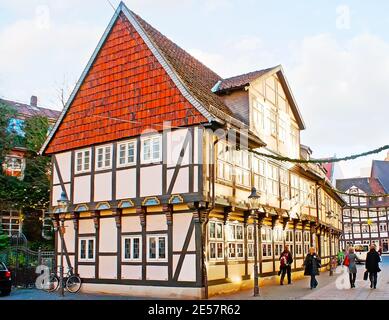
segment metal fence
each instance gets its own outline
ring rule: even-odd
[[[0,252],[0,261],[4,262],[12,273],[12,277],[13,285],[27,288],[34,287],[37,276],[36,271],[36,267],[40,265],[45,265],[53,272],[55,265],[55,255],[53,251],[40,251],[42,250],[34,251],[22,246],[12,246],[7,249]]]

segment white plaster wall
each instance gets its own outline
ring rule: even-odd
[[[64,234],[65,243],[67,250],[70,253],[74,253],[75,251],[75,234],[74,225],[72,220],[70,220],[65,221],[65,236]]]
[[[79,234],[86,234],[95,233],[95,228],[94,224],[93,219],[80,219],[79,222]]]
[[[67,260],[64,254],[63,258],[64,264],[63,263],[64,267],[64,272],[67,272],[69,267],[70,267],[67,262]],[[71,262],[71,267],[74,267],[74,256],[69,256],[70,264]],[[57,265],[60,266],[61,264],[61,259],[60,254],[58,254],[57,259]]]
[[[70,182],[71,178],[71,153],[70,151],[68,152],[60,153],[55,155],[63,181],[64,183],[69,182]],[[55,183],[59,183],[59,181],[57,182],[53,182]]]
[[[102,252],[117,252],[117,229],[116,225],[115,218],[101,218],[100,221],[100,243],[99,241],[100,246],[99,251]]]
[[[129,169],[127,170],[120,170],[116,172],[116,198],[119,199],[123,199],[132,198],[136,197],[136,169]]]
[[[198,173],[199,175],[198,171],[198,167],[194,167],[194,171],[193,184],[194,184],[193,187],[193,192],[198,192]]]
[[[142,278],[142,266],[136,265],[122,265],[121,270],[122,268],[122,279],[130,279],[141,280]]]
[[[139,216],[122,216],[122,232],[141,232],[142,229],[140,224],[140,220]]]
[[[187,254],[184,259],[180,274],[179,275],[178,280],[181,281],[196,281],[196,255],[194,254]]]
[[[140,173],[140,193],[141,197],[158,195],[162,194],[162,165],[155,165],[157,166],[152,166],[141,168]]]
[[[146,231],[152,231],[167,230],[166,215],[164,214],[160,214],[156,215],[148,215],[146,218]]]
[[[94,199],[96,202],[101,201],[108,201],[112,199],[112,172],[109,172],[105,173],[95,174],[94,191]]]
[[[165,281],[163,280],[168,280],[168,267],[166,266],[152,266],[148,265],[146,269],[146,279],[149,280],[160,280]]]
[[[189,191],[189,182],[188,184],[189,178],[189,170],[186,166],[186,168],[181,168],[178,173],[174,186],[172,190],[172,194],[184,193],[188,193]],[[174,169],[170,169],[168,170],[167,171],[167,185],[169,186],[170,184],[175,170]]]
[[[78,272],[81,278],[95,278],[95,266],[79,265],[78,268]]]
[[[99,259],[99,278],[104,279],[117,279],[117,257],[115,256],[100,256]]]
[[[192,219],[192,213],[180,213],[176,214],[173,214],[173,251],[181,251],[187,234],[188,229]],[[193,247],[192,243],[189,247]],[[194,248],[192,248],[188,250],[194,250]]]
[[[185,140],[188,129],[181,129],[179,130],[175,130],[167,133],[167,153],[166,157],[168,166],[175,166],[177,163],[183,144]],[[189,162],[189,150],[190,144],[189,144],[186,150],[182,161],[182,165],[190,163]]]
[[[273,264],[270,260],[269,262],[263,262],[262,267],[262,272],[266,273],[267,272],[273,272]]]
[[[57,206],[58,204],[57,200],[60,198],[62,191],[62,189],[60,185],[56,186],[53,186],[52,191],[52,206]],[[67,194],[70,200],[71,195],[70,184],[71,183],[67,183],[66,185],[65,183],[65,189]]]
[[[90,174],[85,176],[74,177],[74,204],[83,203],[90,203],[91,179]]]

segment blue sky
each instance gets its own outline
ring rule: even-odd
[[[304,1],[168,0],[127,0],[125,4],[159,30],[210,67],[222,76],[229,76],[267,67],[282,64],[308,128],[302,135],[302,142],[312,147],[315,156],[343,155],[360,152],[389,143],[388,109],[389,93],[386,86],[389,81],[389,1]],[[31,94],[36,94],[43,106],[60,109],[59,91],[63,88],[68,94],[80,75],[114,11],[107,0],[0,0],[0,96],[27,103]],[[372,157],[357,161],[341,163],[345,176],[358,175],[360,167],[368,167]],[[119,0],[110,0],[114,7],[118,6]],[[384,153],[373,158],[383,159]]]

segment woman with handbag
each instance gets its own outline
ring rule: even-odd
[[[318,283],[317,279],[316,281],[316,276],[319,275],[319,270],[321,266],[321,259],[316,253],[315,247],[311,247],[304,261],[304,265],[305,269],[304,271],[304,275],[309,276],[311,277],[310,284],[310,288],[313,289],[317,287]]]
[[[356,263],[360,261],[355,253],[355,249],[352,247],[351,246],[348,250],[348,254],[346,256],[343,264],[347,267],[348,267],[349,276],[350,284],[351,288],[355,288],[355,283],[356,279],[357,269]]]

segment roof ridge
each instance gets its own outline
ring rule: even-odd
[[[230,80],[244,76],[253,75],[257,73],[267,72],[274,69],[278,67],[279,65],[271,67],[260,69],[244,73],[229,77],[221,79],[224,80]]]

